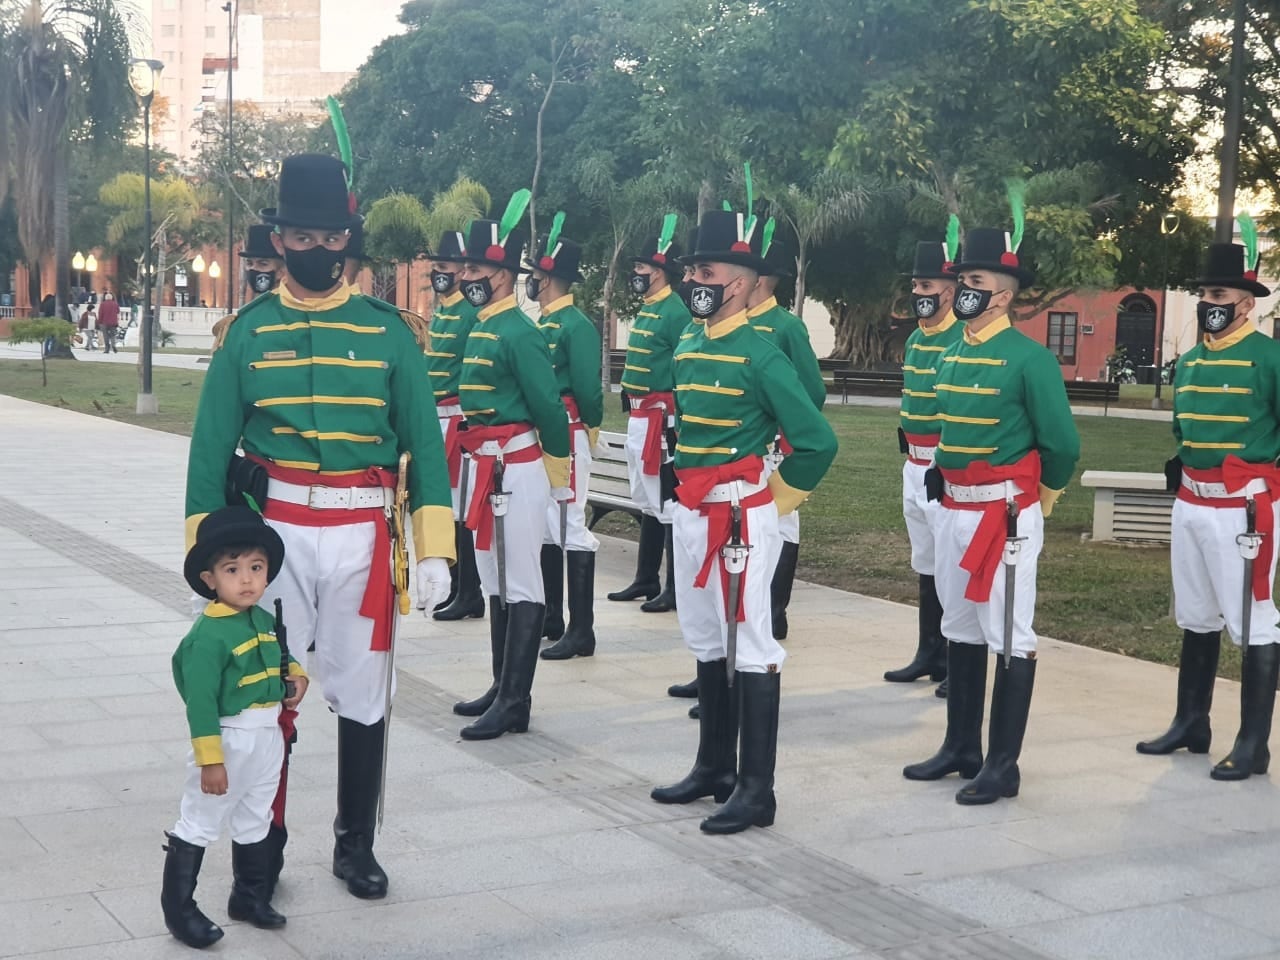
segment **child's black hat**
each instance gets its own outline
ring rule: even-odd
[[[184,576],[191,588],[199,595],[211,600],[216,599],[216,593],[201,580],[200,574],[208,570],[213,559],[219,552],[229,547],[242,546],[258,546],[267,554],[269,583],[280,573],[285,551],[283,542],[275,530],[268,526],[260,514],[246,506],[229,506],[210,513],[199,523],[195,544],[187,555],[184,566]]]

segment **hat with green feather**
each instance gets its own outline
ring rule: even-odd
[[[687,260],[694,263],[728,263],[746,267],[758,273],[768,273],[768,266],[761,254],[763,225],[754,212],[754,200],[750,164],[744,165],[747,206],[746,213],[735,213],[727,202],[724,210],[707,212],[700,222],[695,250]]]
[[[535,270],[548,276],[572,282],[581,282],[585,279],[580,271],[582,249],[579,243],[562,236],[562,230],[565,219],[565,212],[561,211],[556,213],[549,234],[539,238],[536,248],[539,253],[535,261],[532,253],[525,265],[525,272]]]
[[[677,213],[669,213],[664,217],[661,231],[657,238],[647,242],[640,255],[633,258],[633,262],[648,264],[670,274],[680,275],[682,268],[680,261],[682,253],[680,245],[674,241],[675,232],[680,218]]]
[[[1027,268],[1020,252],[1025,231],[1025,184],[1021,181],[1010,181],[1006,187],[1012,215],[1013,231],[1006,231],[995,228],[974,228],[966,231],[962,255],[952,268],[956,274],[966,271],[987,271],[1014,277],[1024,289],[1034,281],[1034,274]]]
[[[531,199],[531,192],[527,189],[521,189],[512,196],[500,221],[474,220],[469,224],[464,257],[458,259],[462,262],[493,265],[517,273],[521,272],[521,257],[526,241],[526,234],[516,227],[523,218]]]
[[[960,222],[957,215],[952,214],[949,219],[944,241],[940,243],[936,241],[922,241],[917,243],[912,270],[907,276],[914,279],[956,280],[954,268],[960,252]]]
[[[1248,214],[1242,214],[1237,217],[1242,243],[1214,243],[1209,246],[1204,276],[1193,281],[1193,285],[1204,288],[1220,287],[1244,290],[1258,297],[1270,296],[1271,290],[1258,281],[1258,267],[1260,256],[1258,245],[1258,232],[1256,224]]]
[[[766,276],[790,277],[795,275],[794,260],[786,246],[776,234],[777,226],[775,219],[770,217],[762,229],[760,244],[760,252],[766,268],[760,274]]]
[[[352,188],[354,178],[354,158],[349,135],[339,104],[331,95],[326,103],[335,134],[341,159],[315,154],[303,154],[286,158],[280,166],[277,207],[260,210],[260,218],[269,225],[316,228],[350,229],[363,220],[357,213],[358,203]]]

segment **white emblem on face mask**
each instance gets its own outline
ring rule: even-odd
[[[1206,325],[1212,328],[1220,328],[1226,326],[1228,318],[1228,313],[1223,307],[1214,307],[1209,310],[1206,316]]]
[[[917,302],[917,313],[921,318],[931,316],[934,312],[934,304],[932,299],[922,299]]]
[[[961,293],[957,302],[957,306],[960,312],[967,314],[972,312],[977,309],[981,301],[980,295],[974,291],[966,290]]]
[[[691,305],[694,311],[701,314],[709,312],[714,303],[714,299],[712,294],[709,290],[699,287],[694,290],[691,297]]]

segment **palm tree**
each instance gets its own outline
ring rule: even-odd
[[[375,295],[394,302],[399,298],[398,283],[395,279],[396,265],[400,263],[410,264],[429,249],[428,212],[418,198],[397,190],[375,201],[369,208],[364,224],[365,252],[376,262],[390,266],[392,290],[387,290],[387,277],[380,276]],[[409,307],[412,299],[411,291],[406,290],[405,307]]]
[[[52,250],[56,269],[55,293],[60,316],[69,298],[68,153],[72,139],[88,138],[98,142],[123,139],[132,127],[137,108],[126,75],[132,38],[143,36],[141,9],[131,0],[0,0],[0,200],[11,190],[17,207],[19,239],[31,270],[32,302],[40,299],[39,263]]]

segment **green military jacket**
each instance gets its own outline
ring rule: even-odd
[[[402,450],[412,455],[408,486],[416,557],[455,557],[448,473],[423,351],[425,335],[421,319],[346,286],[321,299],[298,300],[284,286],[251,302],[221,330],[201,392],[190,445],[186,503],[188,546],[203,515],[225,505],[224,487],[228,463],[236,448],[286,467],[328,474],[359,473],[373,466],[395,470]]]
[[[900,409],[900,424],[903,431],[910,435],[938,435],[941,430],[936,384],[943,355],[956,343],[962,339],[964,327],[951,312],[931,327],[920,323],[906,341],[903,368],[904,378],[903,397]]]
[[[245,710],[276,707],[286,694],[281,673],[281,657],[272,616],[257,606],[241,612],[219,602],[209,603],[174,652],[171,665],[175,684],[185,706],[195,763],[200,766],[223,763],[220,718],[234,716]],[[307,676],[302,668],[290,655],[288,675]]]
[[[676,378],[675,389],[679,423],[675,459],[676,470],[721,465],[756,455],[764,456],[780,429],[794,450],[769,479],[780,513],[788,513],[811,493],[831,465],[837,450],[837,440],[831,427],[806,394],[794,367],[778,348],[756,331],[744,312],[710,326],[700,326],[678,344],[674,356]]]
[[[430,347],[426,352],[431,388],[437,402],[457,395],[462,365],[462,357],[468,335],[477,321],[477,311],[460,292],[455,292],[439,298],[429,327]]]
[[[573,304],[573,296],[569,295],[549,304],[538,325],[547,342],[554,368],[560,395],[571,395],[577,404],[582,423],[589,428],[599,428],[603,419],[603,393],[601,373],[602,344],[599,332],[587,316]]]
[[[937,408],[942,430],[935,461],[940,468],[959,470],[978,460],[997,466],[1013,464],[1034,450],[1040,451],[1042,484],[1058,492],[1068,484],[1080,455],[1080,441],[1069,406],[1058,360],[1049,350],[1012,327],[1008,319],[1001,318],[973,337],[965,333],[942,358],[936,381]]]
[[[635,396],[670,392],[675,382],[672,353],[694,319],[683,302],[669,286],[644,300],[644,305],[630,325],[627,353],[621,385],[626,392]]]
[[[791,362],[800,378],[803,389],[818,409],[822,409],[827,395],[826,385],[805,324],[799,317],[778,305],[776,298],[771,297],[748,311],[748,316],[755,330],[774,343]]]
[[[1216,341],[1205,338],[1178,360],[1174,380],[1174,412],[1173,429],[1183,464],[1194,469],[1218,468],[1230,454],[1250,463],[1274,462],[1280,454],[1280,344],[1247,323],[1237,331]]]

